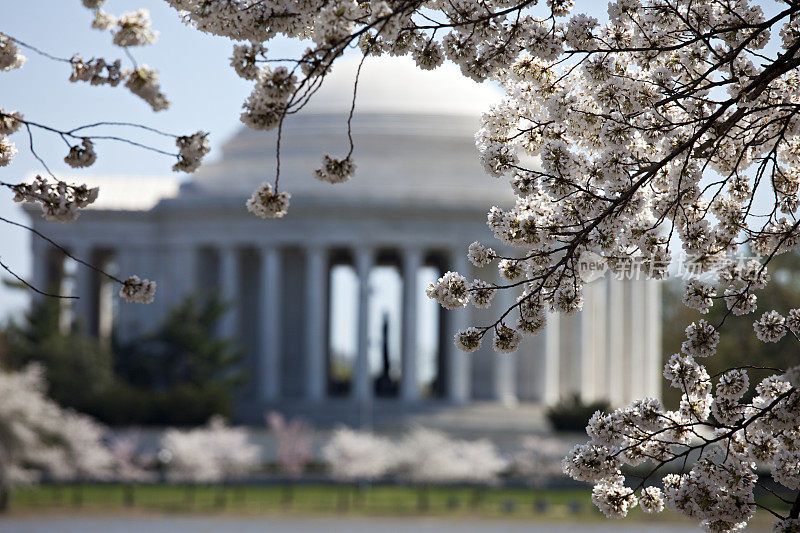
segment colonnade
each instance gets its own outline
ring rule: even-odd
[[[219,334],[240,339],[245,321],[250,321],[252,360],[258,399],[267,405],[287,396],[284,379],[290,370],[302,369],[300,397],[317,403],[328,398],[329,320],[330,269],[345,256],[358,278],[357,343],[349,398],[361,402],[370,400],[375,393],[368,360],[370,303],[369,273],[390,254],[402,277],[400,402],[412,404],[423,400],[419,376],[417,313],[425,288],[417,285],[417,273],[424,265],[472,274],[462,248],[416,248],[316,245],[290,251],[296,262],[287,263],[288,249],[274,244],[262,247],[178,243],[163,249],[128,247],[112,250],[85,245],[70,248],[76,256],[92,258],[100,252],[114,259],[121,278],[133,273],[159,281],[156,303],[148,306],[119,302],[114,327],[122,339],[156,326],[168,308],[180,302],[184,295],[216,287],[229,307],[219,326]],[[441,398],[457,405],[479,398],[509,403],[532,400],[550,405],[576,393],[583,401],[608,400],[613,405],[622,405],[642,396],[660,396],[660,286],[655,282],[640,280],[621,281],[608,277],[585,285],[583,312],[569,316],[550,314],[545,332],[525,341],[517,353],[508,355],[490,353],[491,336],[487,337],[481,354],[465,355],[452,345],[454,332],[478,322],[471,308],[445,312],[439,334]],[[102,302],[99,277],[92,269],[76,268],[74,282],[78,299],[73,312],[90,325],[89,332],[108,334],[110,307]],[[59,273],[52,256],[41,248],[34,248],[35,276],[45,288]],[[473,357],[491,358],[491,374],[482,376],[471,370]],[[524,393],[521,378],[534,380],[535,394]],[[294,349],[302,361],[292,361],[288,343],[301,343]],[[481,387],[490,394],[473,393],[476,380],[485,380]],[[288,318],[288,309],[294,307],[299,324]],[[286,333],[293,328],[302,330],[295,338]],[[525,364],[532,368],[527,374],[520,371]],[[253,309],[244,304],[249,300],[256,302]],[[283,368],[290,361],[293,369]]]

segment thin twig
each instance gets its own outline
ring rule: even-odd
[[[0,260],[0,266],[26,287],[32,290],[38,294],[48,297],[63,299],[80,299],[76,296],[68,296],[48,293],[38,289],[30,283],[25,280],[14,272],[13,270]]]

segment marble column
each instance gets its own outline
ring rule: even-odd
[[[448,399],[453,403],[464,404],[468,402],[471,396],[471,383],[470,379],[471,371],[471,355],[463,352],[455,346],[453,340],[456,333],[470,326],[471,309],[468,307],[444,312],[448,313],[445,323],[449,325],[449,331],[445,332],[445,340],[447,363],[446,367],[448,383],[447,392]],[[451,265],[453,269],[471,281],[471,269],[466,256],[466,245],[462,248],[457,248],[451,251]]]
[[[605,324],[606,284],[604,278],[584,284],[584,305],[580,315],[581,325],[581,335],[580,350],[581,354],[580,367],[580,392],[583,402],[589,402],[604,399],[603,388],[605,380],[604,370],[605,348]]]
[[[646,309],[645,313],[646,349],[646,367],[645,367],[647,387],[644,393],[648,396],[661,399],[662,370],[663,366],[661,344],[661,282],[656,280],[647,280],[646,285]]]
[[[494,358],[494,392],[495,400],[509,406],[517,403],[516,377],[518,356],[518,352],[503,354],[497,353],[493,354]],[[503,312],[515,303],[515,290],[500,290],[495,298],[498,312]],[[514,324],[509,321],[509,326],[513,327]],[[491,339],[487,335],[486,342]],[[513,312],[510,316],[514,316]]]
[[[73,301],[74,321],[82,325],[85,332],[94,335],[97,331],[97,307],[98,303],[96,281],[96,274],[94,270],[78,262],[75,266],[75,286],[74,295],[79,297]],[[71,255],[89,264],[93,264],[93,249],[90,245],[74,246],[70,250]]]
[[[418,272],[422,262],[422,252],[417,249],[407,249],[403,252],[402,261],[403,289],[402,298],[402,355],[401,396],[402,400],[408,403],[413,403],[419,400],[420,395],[418,371],[418,340],[417,336],[418,302],[419,287],[417,281]]]
[[[169,300],[172,306],[180,305],[188,296],[196,293],[198,288],[198,276],[199,266],[198,251],[195,245],[187,244],[178,244],[173,246],[169,254],[170,264],[168,265],[170,282],[172,286]]]
[[[355,364],[354,380],[352,384],[353,398],[358,401],[369,400],[372,396],[372,380],[369,367],[368,353],[369,299],[370,301],[369,276],[374,260],[374,251],[368,248],[358,248],[355,253],[356,271],[359,280],[357,325],[358,329],[357,340],[357,352]]]
[[[647,383],[645,372],[647,355],[645,349],[645,330],[646,324],[645,315],[646,281],[642,279],[628,280],[628,302],[630,317],[628,334],[629,358],[628,385],[627,389],[628,395],[624,403],[629,403],[644,396]]]
[[[625,322],[624,281],[614,278],[610,272],[608,276],[607,319],[607,344],[606,387],[604,391],[606,397],[613,407],[621,407],[625,401],[625,370],[624,366],[625,356],[625,338],[626,326]]]
[[[95,277],[95,288],[97,297],[96,312],[97,336],[108,346],[110,346],[113,332],[114,312],[114,299],[117,295],[120,287],[115,282],[96,272]],[[111,256],[108,254],[104,254],[102,261],[98,261],[96,265],[108,273],[111,266]]]
[[[239,333],[238,326],[239,322],[238,311],[239,282],[238,251],[235,247],[230,246],[221,248],[219,254],[219,279],[220,295],[223,303],[226,307],[226,310],[220,321],[219,328],[219,336],[226,338],[236,339]]]
[[[57,280],[53,279],[52,256],[51,249],[49,244],[38,238],[33,238],[31,247],[32,255],[32,268],[31,277],[28,281],[38,290],[44,292],[52,292],[61,288],[55,286]],[[45,297],[37,293],[30,291],[32,303],[37,303],[42,301]]]
[[[64,295],[64,265],[65,257],[61,251],[41,239],[33,238],[31,247],[32,255],[32,269],[30,277],[27,281],[39,291],[51,294]],[[59,331],[64,334],[68,333],[71,326],[69,311],[72,301],[68,299],[60,299],[57,303],[59,309],[58,322]],[[29,291],[31,306],[44,304],[50,298],[33,291]]]
[[[305,336],[307,344],[306,349],[306,394],[309,399],[316,401],[322,400],[325,396],[326,382],[326,326],[325,319],[328,307],[328,259],[326,249],[318,247],[311,247],[306,250],[306,329]]]
[[[550,406],[557,404],[560,398],[560,314],[553,312],[548,312],[547,317],[547,322],[544,330],[541,334],[544,338],[544,373],[543,388],[541,397],[544,404]]]
[[[279,249],[272,246],[259,250],[260,261],[259,284],[260,295],[259,302],[259,330],[258,388],[260,401],[272,401],[280,397],[281,351],[281,282],[281,258]]]

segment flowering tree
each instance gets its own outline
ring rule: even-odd
[[[456,483],[460,482],[487,483],[495,481],[499,473],[506,468],[507,462],[499,456],[493,444],[487,439],[472,441],[453,439],[442,432],[423,428],[415,428],[397,444],[397,453],[400,460],[398,470],[412,481],[423,483]]]
[[[287,421],[279,412],[269,412],[266,418],[270,428],[275,434],[278,440],[277,461],[280,469],[284,474],[293,479],[300,477],[314,457],[313,448],[313,429],[311,425],[303,420],[299,419]]]
[[[0,404],[0,507],[5,508],[8,500],[8,490],[17,485],[36,482],[43,474],[59,479],[101,479],[107,477],[113,466],[113,457],[102,442],[103,428],[88,417],[61,408],[46,396],[42,369],[34,364],[19,372],[7,372],[0,369],[0,396],[3,400]]]
[[[156,474],[152,470],[147,468],[148,458],[139,454],[140,438],[135,434],[124,436],[119,436],[113,439],[110,444],[110,450],[114,458],[114,469],[113,476],[115,480],[130,484],[130,483],[153,482],[156,478]]]
[[[349,481],[371,481],[386,475],[398,465],[398,458],[394,447],[389,439],[366,432],[357,431],[346,428],[341,428],[334,431],[329,441],[322,449],[322,457],[328,465],[332,476],[337,479]]]
[[[26,119],[21,112],[0,108],[0,167],[8,166],[18,151],[14,138],[18,132],[23,131],[30,151],[42,165],[44,172],[30,183],[0,181],[0,185],[14,192],[14,201],[40,205],[45,220],[67,223],[76,220],[82,210],[98,198],[99,189],[65,182],[57,177],[35,150],[35,134],[43,133],[60,136],[68,147],[64,162],[72,168],[84,168],[94,164],[98,156],[95,150],[95,142],[99,140],[121,142],[175,158],[173,171],[194,172],[199,166],[202,158],[210,149],[206,133],[201,131],[190,135],[173,135],[138,123],[102,122],[79,125],[68,130],[62,130],[40,122]],[[59,57],[52,55],[0,31],[0,72],[21,68],[27,60],[21,47],[43,57],[69,66],[68,76],[71,82],[116,87],[121,83],[135,95],[145,100],[155,112],[167,109],[170,103],[160,89],[158,70],[135,63],[131,50],[157,42],[158,33],[152,29],[148,11],[141,9],[119,17],[97,10],[91,28],[111,32],[113,44],[123,49],[133,65],[131,69],[123,69],[121,60],[108,60],[101,58],[85,60],[78,55]],[[31,228],[26,228],[86,268],[90,268],[120,284],[119,295],[129,302],[150,303],[154,299],[156,282],[133,275],[125,279],[119,279],[87,262],[87,258],[75,257],[70,252]],[[157,146],[143,144],[126,137],[124,133],[118,135],[96,134],[97,128],[111,126],[125,130],[136,129],[173,140],[177,150],[170,152]],[[50,296],[61,296],[45,293],[42,287],[35,287],[15,273],[10,266],[0,261],[0,266],[33,291]],[[98,8],[105,0],[83,0],[83,6],[92,9]],[[26,227],[1,217],[4,223]]]
[[[205,426],[184,431],[172,428],[164,433],[161,444],[162,448],[168,451],[169,459],[167,466],[168,478],[174,481],[197,483],[210,483],[238,479],[252,472],[260,463],[260,447],[249,442],[248,432],[243,428],[237,428],[227,425],[222,417],[214,416]]]
[[[523,477],[534,486],[543,485],[550,479],[561,474],[562,470],[561,460],[571,448],[571,444],[563,438],[557,437],[527,436],[522,439],[518,448],[512,455],[511,466],[512,472]]]
[[[349,480],[373,480],[391,474],[396,474],[418,483],[442,483],[465,482],[487,483],[494,481],[507,466],[507,462],[499,456],[493,444],[487,440],[470,441],[454,439],[441,432],[424,428],[416,428],[396,442],[369,432],[341,428],[335,431],[322,451],[323,456],[335,478]]]
[[[459,65],[464,75],[479,81],[493,79],[505,87],[505,101],[486,112],[476,141],[487,172],[508,178],[518,199],[512,209],[491,208],[487,222],[508,253],[474,243],[468,257],[479,268],[495,263],[505,281],[499,285],[448,272],[427,292],[445,307],[489,306],[497,290],[513,291],[517,301],[497,313],[495,321],[461,331],[454,340],[463,351],[475,351],[488,334],[496,351],[514,352],[523,337],[542,330],[547,312],[574,313],[581,309],[583,284],[580,269],[582,258],[601,260],[613,269],[638,265],[640,274],[660,279],[680,246],[703,276],[688,283],[684,304],[703,313],[716,304],[727,307],[726,316],[756,312],[756,292],[770,281],[766,270],[772,258],[799,246],[800,121],[797,116],[800,81],[800,4],[792,0],[756,3],[745,0],[617,0],[608,4],[608,22],[572,12],[573,0],[534,0],[376,1],[168,0],[199,31],[235,39],[232,68],[255,85],[240,117],[251,129],[277,129],[280,144],[282,124],[311,99],[338,57],[354,46],[365,56],[410,54],[421,69],[435,68],[446,59]],[[755,513],[756,464],[770,468],[776,481],[794,493],[785,510],[771,509],[779,531],[800,529],[800,367],[780,369],[756,385],[752,400],[747,366],[711,377],[695,359],[713,355],[724,320],[714,324],[699,319],[688,326],[682,352],[671,357],[664,374],[684,394],[680,407],[672,412],[650,398],[591,420],[589,442],[574,449],[564,462],[571,476],[595,483],[594,500],[607,515],[621,517],[637,503],[649,513],[667,505],[699,521],[709,531],[741,529]],[[68,60],[76,80],[125,85],[157,110],[167,105],[151,69],[121,71],[116,62]],[[47,217],[69,221],[97,192],[47,180],[30,185],[12,184],[19,200],[40,203]],[[97,10],[95,27],[110,30],[116,44],[127,47],[151,43],[156,38],[142,12],[115,17]],[[754,323],[755,335],[765,343],[800,334],[800,310],[766,310]],[[255,190],[246,207],[264,219],[284,216],[291,196],[279,188],[279,158],[274,180]],[[348,154],[324,155],[314,177],[335,184],[349,180],[356,172],[351,136]],[[58,132],[70,145],[67,164],[89,165],[95,156],[86,128]],[[309,40],[311,46],[298,58],[270,60],[266,44],[277,35]],[[178,169],[193,170],[206,149],[204,133],[178,138]],[[21,42],[5,35],[0,42],[0,70],[22,67]],[[123,282],[123,295],[134,301],[152,300],[153,282],[132,277]],[[11,112],[3,112],[0,135],[42,127]],[[642,462],[653,465],[647,476],[626,486],[621,467]],[[700,454],[677,474],[661,475],[662,467]],[[7,164],[16,150],[5,136],[0,142],[0,164]],[[729,257],[754,252],[756,258],[727,265]],[[98,9],[103,0],[83,0],[86,7]]]

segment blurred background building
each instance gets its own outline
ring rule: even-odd
[[[492,281],[494,269],[475,270],[466,259],[466,249],[473,240],[496,244],[485,222],[488,208],[513,204],[510,186],[483,173],[472,139],[485,101],[454,102],[450,94],[469,95],[471,88],[420,94],[410,72],[390,66],[359,86],[359,107],[353,122],[357,176],[347,184],[332,185],[312,179],[323,153],[346,154],[346,101],[320,93],[312,107],[286,120],[281,149],[281,188],[293,193],[288,216],[266,222],[247,213],[243,202],[260,183],[274,179],[275,134],[242,130],[225,144],[222,157],[183,182],[172,178],[106,177],[89,181],[102,187],[99,200],[69,227],[46,222],[31,210],[33,226],[78,256],[124,278],[133,274],[159,282],[156,302],[150,305],[125,304],[115,295],[117,288],[89,269],[79,268],[41,240],[34,240],[34,283],[80,296],[71,307],[63,307],[63,322],[80,321],[93,336],[126,341],[156,327],[188,295],[218,294],[227,307],[214,335],[234,339],[244,354],[239,363],[246,376],[236,395],[236,419],[260,424],[267,409],[307,418],[320,427],[342,424],[388,430],[418,424],[459,433],[523,433],[542,428],[544,407],[577,395],[584,402],[604,400],[616,406],[644,396],[660,397],[661,331],[659,283],[640,280],[618,281],[608,276],[587,285],[583,312],[569,317],[552,315],[544,333],[526,340],[515,355],[494,354],[488,341],[480,351],[467,355],[456,350],[451,340],[458,328],[489,323],[497,310],[443,311],[425,297],[424,287],[449,269]],[[339,69],[327,85],[351,83],[352,76]],[[497,303],[511,305],[500,291]]]

